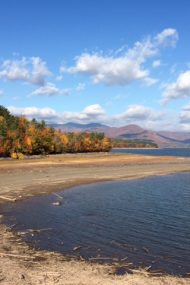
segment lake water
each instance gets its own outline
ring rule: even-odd
[[[166,176],[145,178],[137,180],[108,182],[79,186],[57,194],[63,196],[63,203],[59,207],[51,204],[60,199],[54,194],[41,197],[36,197],[30,198],[24,201],[6,205],[1,208],[1,213],[5,215],[5,222],[9,225],[15,224],[14,229],[21,232],[30,229],[45,229],[40,233],[33,233],[29,232],[23,235],[23,239],[31,244],[36,248],[57,251],[69,255],[83,256],[86,260],[96,258],[97,261],[103,262],[107,261],[112,262],[117,260],[126,263],[130,262],[132,267],[140,267],[151,266],[150,270],[157,270],[170,274],[186,276],[190,271],[190,174],[185,173]]]
[[[145,155],[162,156],[173,156],[186,157],[190,157],[190,148],[172,148],[154,149],[126,149],[122,149],[116,148],[118,149],[114,149],[110,152],[117,153],[125,153],[140,154]]]

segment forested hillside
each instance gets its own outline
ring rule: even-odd
[[[113,139],[111,140],[112,142],[112,147],[115,148],[158,148],[158,145],[155,143],[151,141],[147,140],[131,140],[117,139]]]
[[[43,154],[73,153],[80,152],[90,152],[109,151],[111,148],[111,143],[109,139],[105,137],[103,133],[90,133],[86,132],[80,133],[64,133],[60,131],[53,128],[47,127],[44,121],[39,122],[34,119],[30,121],[24,117],[18,117],[11,115],[9,111],[4,107],[0,105],[0,156],[10,156],[14,158],[20,158],[24,155]]]

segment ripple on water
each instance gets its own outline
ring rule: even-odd
[[[2,212],[6,217],[7,224],[17,223],[15,229],[21,232],[26,231],[23,235],[24,240],[32,244],[37,248],[57,251],[71,255],[81,256],[87,259],[103,262],[120,260],[123,263],[131,263],[135,266],[149,266],[151,270],[160,270],[169,274],[186,275],[190,270],[190,174],[186,173],[159,177],[154,177],[130,181],[119,181],[93,184],[76,187],[58,194],[63,197],[63,202],[57,207],[53,202],[58,201],[59,197],[52,195],[41,197],[34,197],[15,204],[9,204],[2,208]],[[28,231],[28,229],[46,229],[42,231]]]

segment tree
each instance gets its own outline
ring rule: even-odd
[[[103,133],[90,133],[86,132],[80,133],[63,133],[52,128],[47,127],[44,121],[39,122],[34,119],[30,121],[24,117],[16,117],[10,114],[10,112],[4,107],[0,105],[0,156],[4,155],[9,156],[16,158],[24,156],[22,154],[30,155],[35,154],[44,154],[61,153],[68,152],[72,153],[81,152],[109,151],[111,147],[110,140],[105,137]]]

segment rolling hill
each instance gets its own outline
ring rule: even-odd
[[[117,138],[125,140],[142,140],[151,141],[155,143],[160,147],[190,147],[190,133],[186,132],[179,132],[161,131],[157,131],[147,130],[137,125],[132,124],[120,127],[112,127],[97,123],[82,124],[70,122],[65,124],[53,124],[50,126],[61,130],[64,132],[81,132],[85,131],[104,132],[108,137],[113,138]]]

